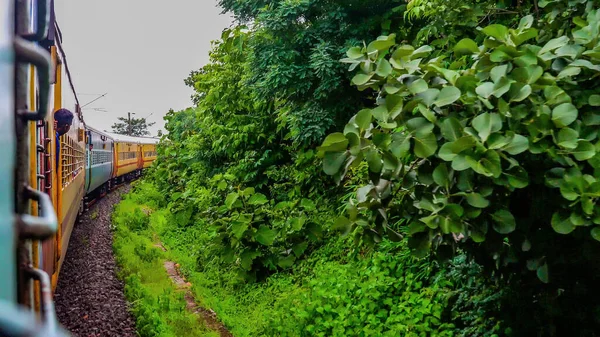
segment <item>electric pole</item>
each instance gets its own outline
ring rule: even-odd
[[[134,114],[135,116],[135,113],[132,113],[128,112],[128,135],[131,136],[133,131],[131,119],[131,114]]]

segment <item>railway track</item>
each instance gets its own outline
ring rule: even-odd
[[[128,309],[128,304],[123,293],[123,284],[116,276],[117,268],[112,249],[111,216],[114,205],[119,202],[121,194],[129,192],[129,185],[124,185],[98,200],[83,214],[73,230],[70,243],[60,275],[55,295],[55,301],[57,314],[60,324],[74,336],[96,337],[103,336],[117,336],[122,337],[137,336],[135,328],[135,321]]]

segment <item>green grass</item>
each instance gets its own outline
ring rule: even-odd
[[[247,283],[241,280],[233,267],[219,263],[219,257],[206,253],[211,239],[207,224],[187,221],[183,224],[170,210],[151,184],[142,181],[118,206],[114,215],[115,233],[115,251],[122,269],[121,275],[126,281],[126,296],[133,304],[141,336],[199,336],[210,335],[198,320],[186,313],[183,295],[175,290],[163,267],[165,259],[179,263],[181,272],[192,285],[192,291],[199,304],[216,312],[219,318],[236,337],[255,336],[402,336],[410,337],[433,336],[441,337],[465,336],[461,331],[478,331],[477,336],[494,337],[501,327],[492,320],[472,320],[481,316],[489,306],[487,299],[495,290],[481,289],[476,268],[468,278],[464,271],[456,270],[451,274],[436,263],[413,258],[404,243],[384,242],[375,250],[353,257],[348,239],[332,236],[319,248],[309,254],[306,260],[298,261],[291,270],[277,273],[258,283]],[[454,312],[452,297],[459,293],[464,298],[480,298]],[[465,282],[480,287],[472,292],[464,292]],[[159,239],[167,249],[167,253],[154,246]],[[470,268],[463,263],[463,270]]]
[[[177,289],[167,274],[164,268],[164,261],[172,259],[169,254],[154,246],[153,237],[153,229],[149,218],[141,209],[140,205],[129,199],[125,199],[117,206],[113,215],[114,237],[113,247],[116,259],[120,268],[119,275],[125,282],[125,294],[127,299],[132,305],[132,311],[136,319],[137,332],[143,337],[150,336],[172,337],[179,336],[218,336],[218,334],[207,330],[196,316],[187,311],[183,292]]]

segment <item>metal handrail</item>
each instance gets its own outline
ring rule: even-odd
[[[70,336],[63,329],[59,328],[55,325],[50,327],[48,324],[39,324],[36,319],[35,315],[29,310],[23,307],[15,307],[13,303],[9,303],[0,301],[0,336],[23,337],[63,337]]]
[[[51,11],[51,0],[37,0],[36,27],[36,31],[31,33],[20,35],[25,39],[29,41],[40,41],[46,38],[48,34],[49,26]]]
[[[21,238],[43,240],[50,238],[55,234],[58,228],[58,220],[49,195],[41,191],[25,186],[26,197],[33,200],[38,201],[41,209],[41,217],[35,216],[28,214],[23,214],[17,217],[17,223],[19,227]]]
[[[49,104],[51,65],[51,59],[49,53],[44,49],[33,42],[29,42],[22,38],[16,37],[14,41],[14,48],[17,60],[22,63],[29,63],[35,66],[37,70],[36,72],[38,80],[39,99],[39,103],[37,111],[31,111],[24,109],[18,111],[18,114],[25,119],[31,121],[44,120],[48,112]]]

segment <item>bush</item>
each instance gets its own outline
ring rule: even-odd
[[[449,258],[458,245],[486,254],[489,258],[485,262],[499,268],[510,267],[516,263],[535,272],[541,281],[549,282],[549,266],[560,262],[562,252],[552,249],[566,235],[577,235],[581,243],[600,238],[600,209],[595,201],[600,195],[600,181],[596,180],[600,167],[597,126],[600,122],[595,106],[600,105],[600,93],[594,80],[600,70],[600,59],[596,59],[595,42],[599,35],[600,12],[593,10],[572,30],[572,37],[562,36],[534,43],[538,33],[532,16],[525,16],[514,30],[495,23],[482,29],[481,45],[468,38],[459,41],[451,51],[434,52],[430,46],[395,45],[395,35],[381,37],[365,48],[352,48],[346,61],[362,69],[352,80],[359,88],[380,90],[377,108],[362,110],[350,120],[343,133],[329,134],[321,148],[325,172],[341,179],[350,165],[366,161],[369,166],[371,183],[358,189],[356,202],[350,205],[350,219],[342,218],[339,224],[373,242],[383,235],[397,240],[401,236],[389,224],[389,218],[406,220],[411,247],[417,256],[425,256],[431,248],[442,258]],[[368,223],[371,230],[363,230]],[[578,234],[587,231],[587,237]]]

